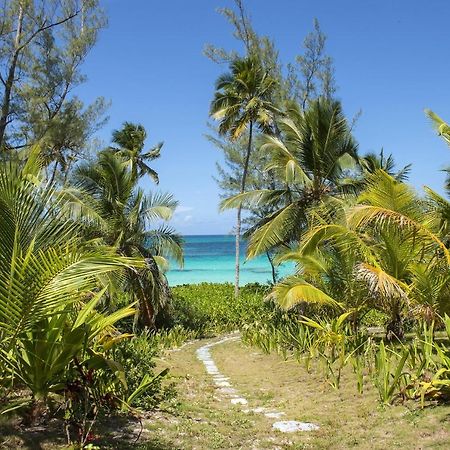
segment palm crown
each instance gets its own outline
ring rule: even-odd
[[[152,326],[156,311],[168,300],[168,289],[164,274],[168,266],[168,258],[172,258],[181,265],[183,261],[182,240],[170,227],[162,225],[152,230],[151,225],[156,221],[169,220],[178,203],[169,194],[146,195],[141,189],[136,187],[136,181],[127,163],[116,153],[107,150],[100,153],[97,162],[83,165],[77,168],[74,175],[74,184],[76,188],[73,194],[82,206],[83,218],[88,234],[114,247],[120,255],[137,257],[146,260],[146,267],[138,271],[129,269],[125,287],[132,297],[137,297],[140,302],[142,322],[148,326]]]
[[[273,122],[273,115],[279,111],[271,102],[276,84],[276,80],[270,76],[263,68],[261,64],[256,58],[250,57],[242,59],[237,59],[230,64],[230,72],[219,77],[216,83],[216,92],[210,108],[210,113],[213,118],[219,121],[219,134],[229,134],[234,140],[242,135],[250,124],[256,124],[262,131],[269,131],[270,127]]]
[[[145,128],[142,125],[124,122],[122,129],[113,131],[113,142],[120,147],[111,149],[116,152],[124,158],[130,166],[132,174],[134,178],[140,178],[145,175],[149,175],[155,183],[159,183],[159,178],[157,172],[148,165],[148,162],[157,159],[160,155],[161,150],[163,143],[159,143],[148,151],[143,152],[145,142],[147,135]]]
[[[279,209],[255,226],[250,233],[248,256],[253,257],[276,246],[286,244],[299,238],[306,225],[306,210],[325,197],[339,192],[339,183],[345,168],[355,163],[357,156],[357,146],[351,135],[339,102],[318,99],[310,104],[309,108],[304,113],[296,103],[288,106],[285,116],[277,119],[277,126],[280,131],[280,137],[270,135],[266,135],[261,150],[271,155],[267,170],[271,170],[284,188],[258,190],[237,195],[224,201],[221,207],[228,208],[244,204],[256,206],[275,204],[280,205]]]

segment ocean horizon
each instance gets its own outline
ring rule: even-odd
[[[185,240],[184,251],[184,266],[181,270],[172,261],[167,275],[170,286],[186,284],[195,284],[204,282],[223,283],[229,282],[234,284],[235,272],[235,235],[229,235],[217,234],[213,235],[190,235],[182,236]],[[262,255],[246,262],[247,243],[244,239],[241,243],[240,259],[241,263],[240,278],[240,285],[251,283],[265,283],[272,282],[272,276],[271,267],[266,255]],[[277,269],[279,278],[293,273],[294,265],[287,263]]]

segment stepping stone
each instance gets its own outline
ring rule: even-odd
[[[215,380],[214,382],[217,386],[222,387],[231,387],[231,384],[227,381],[219,381]]]
[[[228,379],[230,378],[219,375],[214,375],[213,378],[214,382],[226,382],[230,380]]]
[[[272,426],[273,428],[285,433],[295,432],[300,431],[311,431],[318,430],[320,426],[310,423],[301,422],[295,421],[281,421],[275,422]]]
[[[244,405],[248,404],[248,401],[246,399],[237,397],[239,398],[235,398],[231,399],[231,403],[237,405],[239,404]]]
[[[243,412],[247,414],[250,413],[260,414],[265,412],[266,410],[266,408],[262,407],[256,407],[258,408],[244,409]]]
[[[262,407],[258,407],[251,410],[251,411],[255,413],[264,413],[266,410],[266,408]]]
[[[222,387],[217,390],[222,394],[228,395],[233,394],[233,395],[237,394],[237,392],[234,388],[230,387]]]

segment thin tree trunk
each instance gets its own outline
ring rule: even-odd
[[[397,304],[393,306],[393,310],[391,314],[391,318],[386,328],[386,339],[390,342],[398,340],[402,341],[404,337],[404,333],[403,322],[401,315],[400,309],[400,305]]]
[[[72,160],[70,159],[64,172],[64,175],[63,186],[66,186],[67,184],[68,177],[71,169],[72,164]]]
[[[236,249],[235,272],[235,280],[234,293],[236,299],[239,294],[240,267],[240,248],[241,222],[242,206],[239,206],[237,211],[236,234]],[[249,128],[249,134],[248,143],[241,183],[241,188],[240,193],[244,193],[245,189],[249,163],[251,153],[252,145],[253,121],[250,121]]]
[[[54,183],[57,170],[58,163],[56,161],[55,164],[53,168],[51,177],[49,181],[49,185],[53,185],[53,183]]]
[[[271,266],[272,278],[273,283],[276,284],[277,282],[277,277],[276,270],[274,265],[272,255],[271,257],[269,250],[268,252],[267,250],[266,255]]]
[[[240,271],[240,245],[241,223],[241,207],[239,206],[237,210],[236,230],[235,239],[235,278],[234,295],[236,299],[239,295],[239,291]]]
[[[24,10],[22,4],[19,5],[19,14],[17,24],[17,29],[14,44],[14,50],[8,72],[8,75],[5,82],[5,87],[0,119],[0,149],[3,148],[6,129],[8,122],[8,117],[10,113],[10,108],[12,92],[18,60],[22,48],[20,45],[20,41],[22,32],[24,15]]]

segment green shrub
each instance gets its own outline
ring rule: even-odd
[[[232,284],[208,283],[178,286],[172,289],[173,297],[170,319],[166,325],[172,326],[179,325],[186,329],[194,331],[198,337],[213,334],[233,331],[240,328],[244,325],[255,321],[268,314],[273,307],[263,300],[267,292],[267,287],[256,284],[248,285],[242,288],[239,297],[235,299]]]
[[[371,327],[382,327],[384,328],[390,317],[385,313],[381,311],[375,309],[371,309],[362,317],[361,324],[362,326]]]
[[[153,335],[148,332],[143,332],[142,334],[131,339],[122,341],[117,344],[114,350],[114,359],[123,366],[126,378],[128,393],[131,393],[139,387],[144,377],[155,377],[155,358],[158,354],[159,346]],[[155,381],[140,395],[134,399],[130,406],[137,407],[147,410],[151,410],[163,402],[171,399],[175,393],[172,384],[164,386],[162,382],[165,377],[156,377]]]

